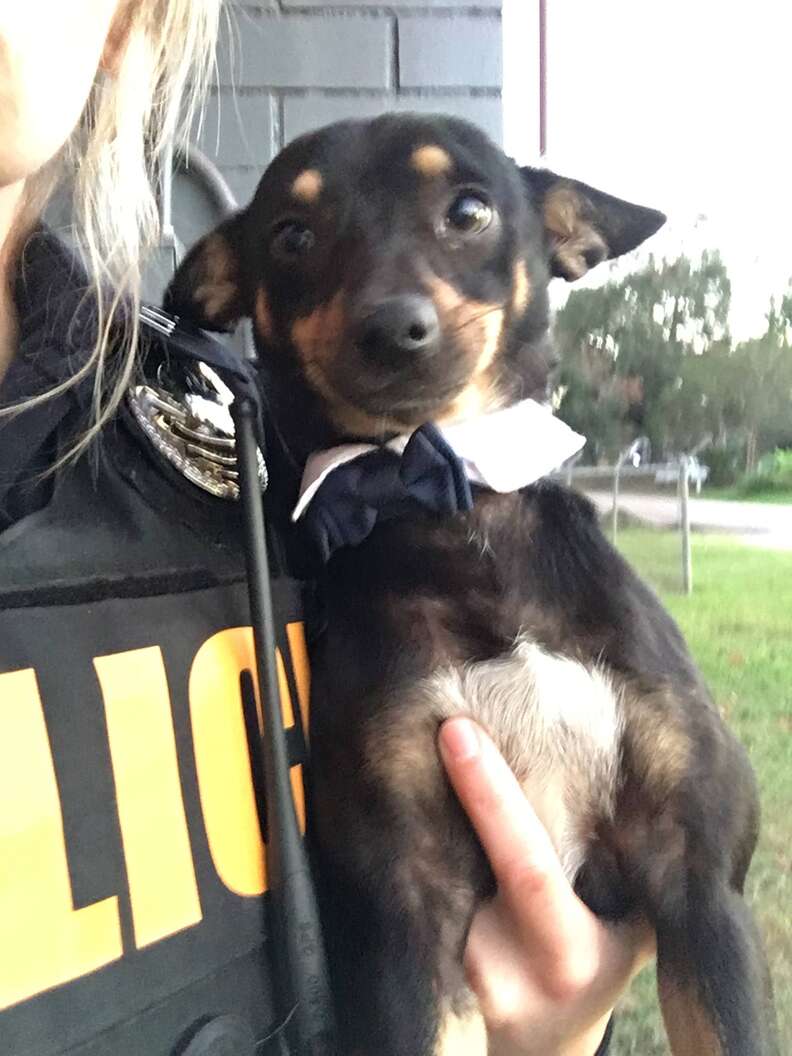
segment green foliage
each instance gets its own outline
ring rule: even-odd
[[[792,450],[778,449],[763,457],[760,461],[755,472],[746,474],[739,484],[739,492],[747,498],[757,494],[786,493],[792,491]]]
[[[738,469],[728,469],[735,448],[743,449],[741,470],[753,470],[759,451],[792,441],[792,290],[768,310],[766,332],[762,337],[733,346],[727,327],[732,285],[718,253],[705,253],[697,263],[683,256],[672,262],[651,259],[642,270],[596,289],[574,291],[556,318],[555,336],[560,358],[558,394],[560,416],[590,439],[587,456],[591,461],[611,461],[636,435],[648,435],[656,460],[709,443],[718,467],[715,483],[734,483]]]
[[[759,450],[771,448],[788,436],[792,423],[792,347],[787,340],[787,328],[779,329],[773,317],[772,305],[767,331],[762,337],[741,343],[734,351],[733,358],[740,382],[733,387],[732,397],[737,419],[744,428],[748,441],[746,468],[749,472],[755,469]]]
[[[707,487],[727,487],[736,484],[742,473],[744,462],[744,443],[731,441],[721,445],[710,444],[701,450],[698,457],[703,464],[709,467],[709,473],[707,481]]]

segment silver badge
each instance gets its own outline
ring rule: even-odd
[[[160,373],[156,381],[132,386],[127,395],[128,405],[140,428],[158,452],[162,455],[189,481],[218,498],[237,500],[239,491],[233,420],[230,411],[233,395],[216,372],[204,363],[198,363],[183,369],[194,374],[198,391],[174,393]],[[258,450],[258,474],[262,492],[266,489],[268,481],[267,468],[262,454]]]

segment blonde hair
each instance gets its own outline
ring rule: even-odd
[[[25,402],[27,408],[67,389],[85,376],[93,373],[93,415],[89,426],[66,456],[72,459],[87,447],[121,402],[136,365],[142,260],[159,238],[159,220],[155,190],[170,143],[185,144],[213,66],[221,0],[129,0],[119,5],[118,17],[126,19],[126,45],[112,76],[99,71],[80,122],[60,158],[74,174],[74,236],[88,271],[97,303],[98,323],[96,344],[80,370],[58,386]],[[39,210],[53,183],[52,164],[40,174],[39,187],[33,186],[30,205]]]

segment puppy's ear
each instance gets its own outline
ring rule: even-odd
[[[245,312],[240,273],[242,213],[239,213],[226,220],[192,247],[180,265],[165,293],[163,304],[166,310],[186,318],[198,326],[213,331],[231,331]]]
[[[532,203],[538,210],[543,220],[552,274],[573,281],[580,278],[590,269],[604,260],[617,257],[635,248],[662,226],[667,218],[661,212],[624,201],[577,181],[561,177],[548,170],[541,170],[525,167],[520,170]]]

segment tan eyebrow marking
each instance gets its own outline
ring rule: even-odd
[[[430,144],[420,147],[413,151],[411,158],[411,165],[420,175],[430,179],[446,173],[453,167],[453,160],[446,150],[439,146]]]
[[[323,178],[320,172],[316,169],[306,169],[296,177],[291,188],[291,192],[293,196],[307,203],[312,204],[317,200],[322,191],[324,184]]]

